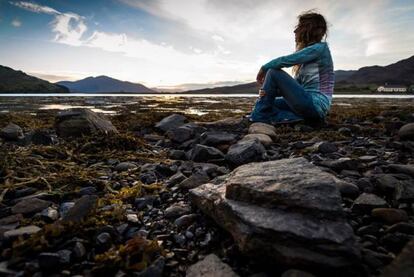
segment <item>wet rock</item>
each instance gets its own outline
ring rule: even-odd
[[[202,171],[198,171],[193,174],[188,178],[187,178],[179,184],[179,187],[183,189],[191,189],[208,182],[210,179],[206,173]]]
[[[156,196],[152,195],[148,195],[143,197],[137,198],[134,201],[134,205],[137,210],[141,210],[148,207],[152,207],[154,204],[155,199],[156,201]]]
[[[351,210],[365,212],[369,212],[372,210],[376,208],[383,208],[388,206],[387,202],[383,199],[374,194],[368,193],[362,193],[354,202]]]
[[[165,217],[169,219],[174,219],[183,215],[187,214],[191,212],[191,208],[187,205],[180,203],[176,203],[167,208],[164,213]]]
[[[414,254],[414,239],[407,244],[401,252],[394,260],[389,266],[387,266],[381,275],[381,277],[396,277],[394,276],[403,277],[409,277],[414,276],[414,262],[413,258]]]
[[[117,164],[115,168],[115,171],[121,172],[123,171],[127,171],[131,169],[136,169],[138,167],[135,163],[129,162],[122,162],[118,164]]]
[[[39,267],[43,270],[50,271],[48,270],[53,270],[58,268],[60,264],[60,255],[57,253],[44,252],[39,254],[38,259]]]
[[[395,253],[399,253],[403,248],[410,240],[414,239],[414,236],[412,235],[396,232],[394,233],[388,233],[381,237],[380,242],[384,248],[385,247],[388,251]]]
[[[374,190],[374,186],[371,182],[369,178],[359,178],[361,179],[357,180],[356,184],[360,190],[360,191],[368,193],[372,193]]]
[[[369,163],[374,161],[378,159],[378,157],[377,156],[367,155],[363,155],[365,156],[360,156],[358,159],[358,161],[365,163]]]
[[[87,187],[80,188],[79,191],[79,195],[93,195],[97,193],[97,189],[95,187],[91,186],[87,186]]]
[[[310,273],[304,271],[293,269],[291,269],[286,271],[280,276],[283,277],[314,277],[314,275]]]
[[[414,123],[408,123],[400,128],[398,132],[399,137],[404,140],[414,140]]]
[[[230,147],[225,157],[228,162],[234,165],[240,165],[248,163],[262,160],[265,153],[265,149],[263,145],[256,139],[254,140],[242,140],[235,144]]]
[[[127,214],[127,221],[131,223],[139,223],[139,220],[137,215],[135,214]]]
[[[6,139],[4,140],[16,141],[23,138],[24,136],[23,131],[21,127],[13,123],[9,123],[7,126],[0,130],[0,137]]]
[[[364,248],[363,250],[362,248],[362,255],[364,262],[370,266],[371,268],[376,269],[388,264],[392,261],[393,257],[389,255],[381,253]]]
[[[57,253],[59,256],[60,260],[59,260],[61,265],[66,265],[70,264],[71,260],[72,251],[65,249],[57,251]]]
[[[235,277],[239,276],[232,270],[230,266],[224,263],[214,254],[210,254],[204,258],[204,259],[189,267],[186,273],[186,277],[198,277],[202,276],[207,277]]]
[[[184,125],[187,121],[186,117],[182,115],[178,114],[173,114],[163,119],[154,126],[162,131],[166,132],[173,129],[177,128],[182,125]]]
[[[112,239],[110,234],[107,232],[101,232],[96,238],[96,242],[99,247],[101,251],[105,251],[105,250],[109,249],[112,243]]]
[[[231,233],[241,252],[247,255],[273,265],[275,261],[286,266],[317,267],[322,269],[345,268],[358,262],[359,253],[351,226],[346,222],[341,205],[341,199],[338,188],[335,184],[336,179],[333,175],[323,171],[303,158],[295,158],[275,161],[248,164],[235,169],[223,182],[216,184],[206,184],[190,191],[190,195],[192,202],[205,213],[213,218],[218,224]],[[304,247],[312,244],[312,248]]]
[[[371,214],[373,217],[378,218],[384,221],[389,224],[392,224],[397,223],[402,221],[406,221],[408,220],[408,216],[406,212],[404,210],[391,208],[376,208],[372,210]]]
[[[201,139],[200,144],[201,144],[209,146],[216,146],[226,144],[232,144],[236,142],[236,136],[237,135],[226,132],[210,131],[202,133],[200,139]]]
[[[13,238],[24,235],[29,235],[34,234],[40,231],[42,229],[38,227],[33,225],[28,225],[30,226],[25,226],[17,229],[11,230],[4,232],[3,236],[6,238]]]
[[[244,135],[243,140],[257,140],[262,144],[265,146],[267,146],[273,143],[272,139],[268,135],[262,134],[249,134],[245,136]]]
[[[66,222],[80,222],[83,220],[95,209],[98,198],[96,195],[85,195],[80,198],[80,199],[76,201],[74,205],[65,215],[62,220]]]
[[[77,108],[79,109],[72,109],[60,112],[58,114],[55,120],[55,125],[56,131],[58,135],[65,138],[70,137],[76,137],[84,135],[89,135],[96,132],[100,132],[105,134],[114,133],[118,132],[114,125],[107,119],[102,115],[97,114],[89,109]]]
[[[249,134],[263,134],[267,135],[272,138],[272,139],[277,137],[276,132],[276,128],[273,126],[269,124],[261,123],[258,122],[251,124],[248,131]]]
[[[338,151],[338,148],[334,143],[330,142],[323,141],[323,142],[316,143],[314,146],[314,149],[318,152],[323,154],[327,154],[332,153]]]
[[[11,209],[11,210],[13,214],[30,214],[34,213],[39,212],[50,206],[52,202],[36,198],[29,198],[29,199],[21,201],[14,205]]]
[[[196,162],[206,162],[223,159],[224,155],[221,151],[216,148],[203,145],[199,144],[198,144],[192,149],[191,156],[191,160],[195,161]]]

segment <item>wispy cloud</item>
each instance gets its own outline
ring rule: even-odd
[[[17,19],[13,19],[10,24],[14,27],[18,28],[22,26],[22,23],[19,19],[15,18]]]

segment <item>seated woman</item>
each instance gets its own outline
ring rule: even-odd
[[[334,75],[333,62],[327,42],[321,40],[327,37],[327,26],[326,21],[322,15],[312,12],[306,12],[298,17],[299,21],[294,31],[297,51],[290,55],[284,56],[274,59],[262,66],[257,75],[257,81],[261,86],[259,93],[259,97],[250,116],[250,121],[268,123],[272,124],[298,122],[303,120],[310,121],[323,122],[330,108],[331,104],[334,85]],[[280,68],[293,66],[294,79]]]

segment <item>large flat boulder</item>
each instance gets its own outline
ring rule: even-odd
[[[112,133],[117,133],[117,130],[113,124],[107,119],[102,115],[96,113],[89,109],[79,108],[75,108],[77,109],[72,109],[58,113],[58,114],[55,120],[55,126],[57,134],[62,137],[75,137],[83,135],[89,135],[96,132],[105,133],[105,134]]]
[[[342,211],[340,193],[335,183],[339,181],[332,175],[311,164],[305,158],[294,158],[267,162],[247,164],[236,169],[222,182],[218,184],[207,183],[190,191],[191,200],[205,213],[210,216],[223,228],[230,232],[241,251],[247,255],[272,265],[276,263],[297,268],[304,268],[316,271],[322,271],[343,268],[355,268],[359,263],[360,253],[355,241],[353,230],[346,220]]]

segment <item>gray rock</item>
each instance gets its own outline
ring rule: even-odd
[[[225,132],[209,131],[210,132],[205,132],[201,135],[200,140],[201,138],[200,144],[206,145],[209,146],[216,146],[224,144],[233,144],[236,140],[237,135]]]
[[[121,172],[123,171],[127,171],[131,169],[136,169],[138,167],[135,163],[129,162],[122,162],[118,164],[117,164],[115,168],[115,171]]]
[[[338,131],[341,135],[346,136],[351,136],[352,134],[352,132],[350,128],[344,127],[342,127],[338,129]]]
[[[34,213],[39,212],[50,206],[52,202],[36,198],[29,198],[29,199],[22,201],[19,202],[12,207],[11,210],[13,214],[30,214]]]
[[[237,166],[251,162],[260,161],[262,160],[265,153],[265,149],[263,145],[256,139],[254,140],[242,140],[235,144],[230,147],[225,157],[226,160],[232,164]]]
[[[224,263],[214,254],[210,254],[200,261],[195,264],[191,265],[187,270],[186,275],[188,277],[202,277],[200,276],[207,277],[235,277],[239,276],[231,268],[231,267]]]
[[[192,224],[195,220],[197,217],[197,215],[195,214],[190,214],[188,215],[184,215],[176,219],[174,222],[175,225],[180,228],[185,228]]]
[[[183,215],[187,214],[191,212],[191,210],[190,206],[180,203],[176,203],[167,208],[164,213],[165,217],[169,219],[174,219]]]
[[[65,111],[59,112],[55,120],[55,125],[56,131],[58,135],[65,138],[70,137],[76,137],[84,135],[89,135],[96,132],[100,132],[105,134],[114,133],[118,132],[114,125],[107,119],[102,115],[97,114],[89,109],[78,108],[76,109],[72,109]]]
[[[192,149],[191,156],[191,160],[195,161],[196,162],[207,162],[212,161],[219,160],[224,158],[224,154],[219,150],[216,148],[203,145],[199,144],[198,144]]]
[[[42,209],[41,216],[44,218],[49,221],[54,221],[58,219],[59,218],[59,214],[57,210],[55,208],[49,207],[43,210]]]
[[[354,198],[358,196],[359,194],[359,190],[358,186],[351,183],[342,181],[337,181],[336,184],[341,194],[341,196],[346,197]]]
[[[165,258],[161,256],[162,257],[157,258],[153,263],[144,270],[135,274],[134,275],[134,276],[139,277],[162,277],[163,275],[164,268],[165,264]]]
[[[75,202],[65,202],[61,204],[59,208],[59,213],[61,217],[65,217],[68,212],[75,204]]]
[[[186,151],[180,150],[171,150],[169,154],[169,157],[174,160],[185,160],[186,157],[185,152]]]
[[[198,171],[200,172],[196,172],[193,174],[188,178],[187,178],[179,184],[179,187],[183,189],[191,189],[208,182],[210,179],[206,173],[202,171]]]
[[[251,124],[248,131],[249,134],[263,134],[267,135],[272,138],[272,139],[277,137],[276,132],[276,128],[273,126],[272,125],[258,122]]]
[[[296,158],[245,165],[234,170],[223,182],[216,184],[208,183],[190,191],[190,195],[192,202],[205,213],[211,217],[232,235],[242,253],[266,263],[274,265],[275,261],[286,266],[311,267],[317,267],[322,270],[336,268],[347,268],[352,265],[359,263],[359,252],[351,226],[347,223],[341,208],[341,200],[337,186],[331,182],[336,178],[310,164],[304,158]],[[226,197],[227,193],[231,198]]]
[[[179,127],[168,130],[166,134],[169,139],[173,141],[178,143],[182,143],[186,141],[192,139],[195,134],[194,128],[193,126],[189,124],[186,124]]]
[[[393,172],[406,174],[411,176],[414,177],[414,164],[410,164],[406,165],[402,164],[390,164],[388,167],[389,170]]]
[[[6,238],[13,238],[24,235],[29,235],[34,234],[40,231],[42,229],[38,227],[33,225],[29,225],[29,226],[22,227],[14,230],[11,230],[4,232],[3,236]]]
[[[76,201],[74,206],[66,213],[62,220],[66,222],[80,222],[83,220],[95,209],[98,198],[96,195],[85,195],[80,198],[80,199]]]
[[[71,260],[72,251],[65,249],[57,251],[58,256],[59,254],[60,260],[60,264],[65,265],[69,264]]]
[[[397,184],[396,190],[395,193],[395,199],[400,202],[409,203],[410,203],[414,202],[414,180],[410,179],[412,180],[400,180]]]
[[[367,212],[371,212],[372,209],[379,208],[384,208],[388,206],[387,202],[383,199],[374,194],[368,193],[362,193],[354,202],[352,208],[353,210],[358,211]]]
[[[23,138],[24,136],[23,131],[21,127],[13,123],[9,123],[7,126],[0,130],[0,137],[5,139],[7,140],[16,141]]]
[[[330,161],[322,161],[320,164],[324,166],[326,166],[335,170],[340,171],[345,169],[346,170],[356,170],[358,167],[358,163],[356,160],[346,157],[342,158],[340,158],[336,160]]]
[[[316,277],[312,274],[304,271],[294,269],[290,269],[286,271],[280,276],[283,277]]]
[[[303,158],[293,158],[269,162],[247,164],[239,167],[232,172],[226,183],[226,198],[233,200],[257,205],[268,208],[276,208],[282,206],[286,209],[308,213],[318,216],[322,215],[326,216],[330,216],[334,218],[343,213],[340,203],[341,199],[338,190],[338,184],[344,183],[331,174],[323,171]]]
[[[267,146],[273,143],[273,142],[270,136],[263,134],[248,134],[242,138],[244,139],[242,140],[257,140],[265,146]]]
[[[399,182],[395,177],[389,174],[381,174],[377,176],[376,177],[377,187],[381,192],[386,193],[394,193],[396,187]]]
[[[38,259],[39,267],[43,270],[49,271],[50,270],[56,269],[59,267],[60,263],[60,255],[57,253],[43,252],[38,255]]]
[[[372,210],[371,215],[376,218],[378,218],[384,221],[389,224],[394,224],[402,221],[406,221],[408,220],[408,216],[406,212],[404,210],[391,208],[376,208]]]
[[[319,152],[325,154],[332,153],[338,151],[338,148],[334,143],[330,142],[325,141],[314,144],[314,147],[318,153]]]
[[[183,174],[181,172],[177,172],[177,173],[170,177],[166,182],[168,186],[173,186],[178,184],[185,180],[187,177]]]
[[[377,156],[367,155],[363,155],[365,156],[360,156],[358,159],[358,161],[366,163],[369,163],[374,161],[378,159],[378,157]]]
[[[186,117],[182,115],[177,114],[173,114],[169,116],[165,118],[164,118],[154,126],[162,131],[166,132],[172,129],[178,128],[179,126],[184,125],[187,121]]]
[[[409,123],[401,127],[398,133],[399,137],[404,140],[414,140],[414,123]]]
[[[56,136],[52,135],[48,130],[38,129],[36,130],[35,130],[31,136],[31,142],[36,145],[51,145],[56,143],[57,141],[57,140]]]
[[[77,241],[74,246],[73,249],[72,254],[73,252],[74,257],[79,259],[83,258],[86,254],[86,250],[84,246],[81,242]]]
[[[242,117],[228,117],[230,118],[225,118],[217,121],[211,122],[199,122],[198,124],[212,129],[223,130],[229,130],[229,129],[233,130],[237,130],[242,129],[246,127],[248,122]]]

